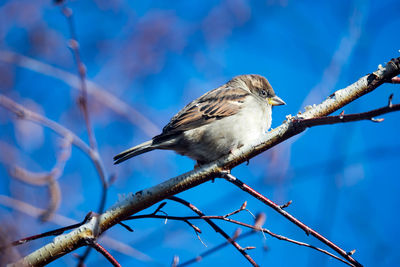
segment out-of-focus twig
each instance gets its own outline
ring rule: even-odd
[[[81,110],[84,118],[89,140],[90,146],[94,151],[99,156],[95,134],[92,127],[90,114],[88,105],[88,101],[86,79],[86,67],[83,63],[81,58],[78,39],[74,21],[73,17],[73,13],[72,9],[68,8],[64,1],[61,6],[61,11],[65,17],[67,21],[69,28],[70,35],[69,46],[72,49],[75,61],[78,69],[78,73],[80,78],[80,82],[81,94],[78,99],[78,103]],[[88,246],[84,254],[80,258],[79,262],[79,266],[83,265],[84,261],[88,256],[92,247],[99,251],[108,259],[112,262],[116,262],[109,254],[104,251],[101,246],[97,244],[95,240],[90,238],[92,246]],[[101,179],[102,185],[102,191],[100,197],[100,203],[98,209],[98,213],[104,212],[108,186],[108,181],[105,179]],[[96,227],[95,232],[98,232],[98,225],[96,222]]]
[[[69,41],[69,46],[73,52],[74,57],[78,70],[80,81],[80,88],[81,94],[78,99],[78,102],[83,114],[91,148],[97,151],[97,144],[94,132],[92,127],[91,122],[88,105],[87,89],[86,80],[86,67],[82,61],[81,58],[75,25],[73,19],[73,13],[71,9],[63,5],[61,9],[62,13],[63,13],[67,20],[71,37]]]
[[[91,159],[98,173],[101,180],[104,181],[106,180],[104,168],[98,153],[91,148],[81,139],[71,131],[58,123],[30,110],[15,102],[9,98],[1,94],[0,95],[0,105],[12,112],[16,114],[20,119],[24,119],[35,122],[50,129],[62,137],[66,137],[71,138],[71,142]]]
[[[90,80],[87,80],[87,93],[95,100],[99,102],[102,106],[107,107],[125,118],[134,125],[143,131],[147,136],[152,137],[160,132],[160,128],[156,125],[144,115],[134,108],[129,105],[128,104],[94,82]],[[50,65],[38,60],[13,52],[6,50],[0,50],[0,61],[1,61],[19,66],[41,74],[61,80],[75,89],[81,90],[79,77],[71,73]]]
[[[70,157],[71,151],[72,138],[69,134],[62,139],[61,145],[61,149],[57,156],[56,163],[50,172],[35,173],[18,166],[11,167],[10,175],[22,181],[31,185],[36,185],[40,186],[44,185],[48,187],[50,198],[48,206],[45,212],[40,216],[41,220],[45,221],[49,220],[52,215],[58,208],[60,204],[61,200],[61,192],[59,184],[58,179],[62,174],[66,163]]]

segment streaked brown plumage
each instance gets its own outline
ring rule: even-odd
[[[272,105],[284,105],[286,103],[276,96],[268,80],[259,75],[241,75],[234,78],[219,88],[210,91],[190,103],[177,113],[163,129],[162,133],[151,140],[129,149],[114,157],[115,165],[137,155],[156,149],[164,149],[173,150],[182,155],[186,155],[194,159],[200,164],[211,162],[249,142],[256,142],[271,126]]]

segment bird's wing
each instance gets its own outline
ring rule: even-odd
[[[193,101],[186,106],[170,120],[170,121],[163,129],[161,136],[165,137],[171,135],[187,130],[196,128],[216,120],[236,114],[241,109],[246,97],[250,95],[250,93],[240,88],[231,88],[226,86],[226,85],[213,90]]]

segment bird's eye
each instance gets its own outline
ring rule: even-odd
[[[266,95],[267,97],[267,92],[265,90],[261,90],[261,95],[265,97]]]

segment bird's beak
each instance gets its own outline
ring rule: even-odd
[[[286,105],[286,103],[279,97],[277,96],[273,96],[275,97],[272,97],[268,99],[268,103],[273,106]]]

